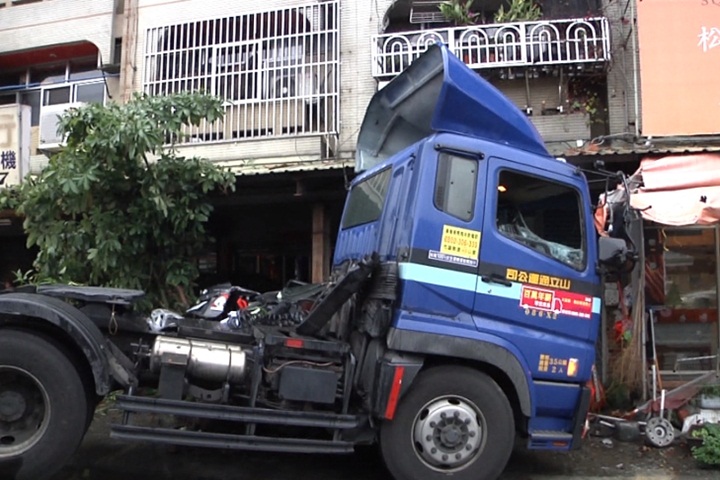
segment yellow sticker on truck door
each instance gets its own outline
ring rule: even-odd
[[[447,225],[444,224],[440,252],[445,254],[458,256],[477,260],[480,246],[481,232]]]

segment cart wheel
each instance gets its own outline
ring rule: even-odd
[[[674,428],[670,421],[664,418],[654,417],[649,419],[645,428],[645,433],[647,441],[653,446],[661,448],[668,446],[673,442],[675,435]]]

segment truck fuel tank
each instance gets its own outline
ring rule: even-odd
[[[150,367],[153,372],[159,372],[164,364],[185,365],[187,376],[198,380],[237,384],[244,380],[246,365],[246,352],[238,346],[196,339],[181,338],[158,336],[154,343],[150,359]]]

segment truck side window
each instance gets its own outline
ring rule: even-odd
[[[392,170],[388,168],[363,180],[352,188],[349,197],[347,201],[347,205],[342,224],[343,229],[348,228],[375,221],[380,218],[387,193]]]
[[[434,204],[439,210],[465,221],[473,219],[478,171],[478,159],[455,156],[444,152],[439,154],[434,196]]]
[[[499,177],[496,222],[499,233],[517,242],[580,271],[585,267],[585,244],[579,193],[573,188],[557,183],[524,174],[502,170]]]

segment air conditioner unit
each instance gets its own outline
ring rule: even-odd
[[[443,15],[439,7],[444,2],[440,0],[412,0],[411,2],[410,15],[409,20],[411,24],[436,23],[440,23],[447,22],[447,20]]]
[[[79,102],[77,103],[72,103],[43,106],[41,110],[39,129],[39,142],[38,149],[48,152],[58,151],[64,144],[64,140],[58,133],[58,129],[59,117],[69,109],[78,107],[84,104]]]
[[[263,99],[273,99],[296,98],[303,100],[307,103],[315,103],[317,100],[317,95],[320,91],[319,82],[316,76],[308,69],[307,73],[302,73],[302,69],[290,68],[282,68],[273,70],[266,70],[262,73],[264,77],[262,82],[263,92]]]
[[[267,71],[267,82],[264,86],[264,93],[263,97],[266,99],[276,99],[294,97],[298,94],[297,81],[294,69],[286,68],[282,68],[280,69]]]

